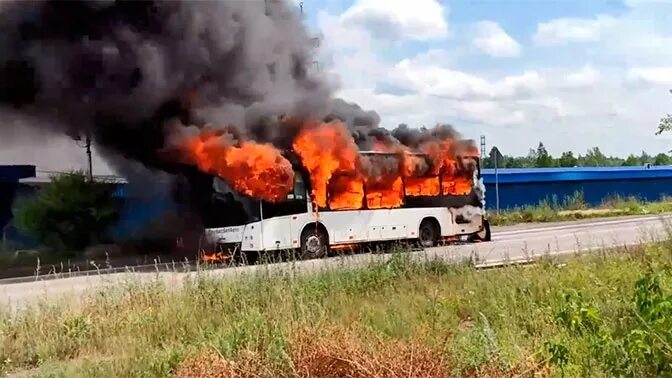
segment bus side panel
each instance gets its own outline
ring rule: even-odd
[[[292,224],[292,233],[295,239],[300,241],[300,234],[304,228],[313,224],[317,221],[324,225],[327,230],[330,244],[335,244],[361,242],[369,240],[368,229],[367,225],[370,224],[371,211],[327,211],[319,213],[317,219],[314,214],[303,214],[297,215],[297,219]]]
[[[261,222],[253,222],[245,225],[245,229],[243,233],[243,239],[241,245],[241,251],[258,251],[262,249],[262,241],[261,226]]]
[[[329,235],[330,244],[337,244],[359,242],[367,240],[367,225],[369,221],[370,214],[362,211],[326,211],[319,214],[318,219],[325,227]],[[315,218],[313,217],[313,223]]]
[[[445,208],[418,208],[414,209],[404,208],[390,209],[343,211],[332,211],[320,213],[319,218],[328,230],[331,244],[335,244],[371,241],[396,240],[417,238],[417,232],[423,218],[432,217],[438,221],[443,234],[448,235],[454,231],[450,212]]]
[[[466,235],[476,233],[482,231],[483,227],[483,221],[484,219],[482,215],[478,216],[474,216],[468,219],[469,223],[460,223],[454,222],[452,226],[451,235],[449,236],[456,235]]]
[[[441,229],[441,235],[445,237],[478,232],[482,224],[482,217],[477,217],[469,223],[461,224],[455,223],[453,213],[446,207],[437,207],[433,208],[404,208],[369,210],[335,211],[328,211],[320,212],[317,219],[314,214],[307,213],[294,215],[290,223],[291,245],[297,249],[300,245],[300,238],[302,230],[317,220],[325,226],[329,235],[330,244],[343,244],[374,241],[413,239],[417,238],[420,224],[424,218],[433,218],[437,220]],[[267,249],[272,247],[266,245]]]
[[[291,216],[282,216],[263,220],[263,246],[265,250],[283,250],[292,248],[292,235],[290,221]]]

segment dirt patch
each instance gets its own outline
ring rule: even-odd
[[[300,377],[315,377],[326,378],[347,377],[351,378],[378,377],[442,377],[447,375],[448,370],[439,353],[418,343],[396,340],[381,340],[377,338],[364,340],[355,336],[351,333],[339,330],[326,333],[304,332],[294,345],[293,358],[296,371]]]
[[[408,378],[445,377],[449,372],[439,353],[418,343],[395,340],[383,340],[376,338],[363,339],[343,330],[326,332],[321,331],[303,331],[290,339],[290,366],[282,367],[275,367],[253,352],[245,351],[238,354],[234,360],[227,360],[212,348],[185,360],[173,375],[178,378],[191,378],[202,377],[209,378],[232,377],[236,378],[289,376],[294,377],[329,378],[389,378],[404,377]]]
[[[220,353],[214,349],[207,349],[198,354],[187,358],[174,373],[172,377],[179,378],[249,378],[274,377],[274,375],[263,366],[263,362],[256,354],[246,351],[240,353],[236,361],[226,360]]]

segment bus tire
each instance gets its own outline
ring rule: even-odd
[[[487,242],[491,241],[491,231],[489,221],[484,219],[483,222],[483,230],[482,230],[477,233],[470,235],[468,240],[471,242]]]
[[[424,218],[419,227],[418,233],[418,237],[420,245],[425,248],[435,247],[438,243],[440,234],[440,230],[437,221],[431,218]]]
[[[310,226],[305,228],[301,236],[300,259],[304,260],[322,258],[328,256],[329,246],[329,241],[327,231],[320,225],[316,226]]]

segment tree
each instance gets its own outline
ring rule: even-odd
[[[541,141],[537,148],[536,153],[536,157],[535,166],[538,168],[548,167],[552,167],[554,162],[553,159],[547,151],[545,147]]]
[[[657,130],[656,135],[659,135],[663,133],[663,132],[672,131],[672,114],[668,114],[660,120],[659,125],[658,132]]]
[[[77,251],[104,240],[106,231],[113,225],[118,218],[118,205],[108,185],[100,182],[92,182],[88,180],[86,175],[80,172],[74,172],[53,177],[51,183],[35,196],[22,198],[17,201],[14,211],[15,225],[19,231],[47,246],[63,251]]]
[[[559,165],[562,167],[573,167],[578,165],[578,160],[575,156],[574,158],[573,152],[569,151],[565,152],[563,152],[559,160]]]
[[[672,165],[672,158],[668,155],[664,153],[659,153],[659,154],[655,156],[653,163],[654,165],[659,166],[668,165]]]
[[[518,157],[506,156],[502,165],[502,167],[509,168],[525,168],[526,166],[525,164],[526,158],[522,157]]]
[[[640,165],[639,160],[637,157],[631,154],[630,154],[624,162],[623,165],[626,166],[635,166]]]
[[[583,159],[584,159],[583,166],[588,166],[597,167],[608,166],[609,164],[608,158],[602,153],[598,147],[594,147],[589,149],[586,155]]]

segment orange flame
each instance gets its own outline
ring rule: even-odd
[[[335,174],[340,173],[351,174],[355,177],[358,158],[358,149],[347,129],[340,122],[334,121],[329,123],[322,124],[318,123],[306,125],[296,138],[293,144],[294,151],[298,154],[310,175],[313,199],[318,206],[323,207],[327,206],[327,185]],[[350,201],[356,202],[354,196],[346,195],[352,190],[358,192],[359,188],[353,184],[351,189],[349,185],[343,192],[337,190],[330,195],[336,197],[332,200],[335,206],[346,200],[342,199],[341,196],[351,197]],[[354,208],[361,208],[360,204]]]
[[[397,176],[395,180],[390,183],[388,182],[377,183],[367,187],[366,196],[367,207],[370,209],[387,208],[392,208],[401,206],[403,203],[403,193],[402,189],[403,185],[401,176]]]
[[[215,252],[212,253],[203,253],[201,257],[202,262],[207,263],[213,263],[224,262],[231,258],[227,255],[221,252],[213,253]]]
[[[338,121],[327,122],[307,122],[281,117],[281,121],[300,130],[293,142],[292,148],[309,174],[313,201],[320,208],[328,207],[332,209],[391,208],[402,206],[406,196],[467,195],[473,188],[472,177],[465,159],[458,161],[457,155],[478,158],[478,150],[470,146],[463,146],[455,139],[432,140],[424,143],[414,150],[396,141],[374,141],[374,150],[391,155],[361,155],[357,145],[345,125]],[[182,161],[196,165],[200,170],[223,177],[236,191],[252,197],[272,202],[284,201],[293,188],[294,175],[292,165],[275,146],[248,141],[237,141],[228,133],[206,128],[200,130],[200,134],[189,138],[179,146]],[[391,158],[396,160],[386,162],[383,169],[371,169],[382,163],[376,159]]]
[[[247,141],[234,145],[227,135],[218,135],[206,129],[198,136],[190,139],[182,147],[183,159],[190,163],[194,164],[201,170],[222,177],[237,191],[252,197],[272,202],[276,202],[286,199],[293,188],[294,173],[290,162],[282,156],[275,146]]]
[[[362,180],[359,178],[354,178],[346,176],[336,176],[329,182],[329,208],[336,210],[349,210],[360,209],[362,206],[362,201],[364,193],[364,188]]]
[[[335,121],[328,123],[313,123],[306,125],[293,144],[294,151],[298,154],[309,173],[314,201],[320,207],[328,206],[332,209],[359,209],[365,206],[370,209],[398,207],[402,205],[404,196],[435,196],[441,193],[448,195],[466,195],[472,190],[471,178],[458,175],[458,166],[455,156],[455,141],[451,139],[432,141],[421,145],[419,151],[423,156],[413,155],[409,147],[398,144],[387,144],[382,141],[374,141],[374,151],[396,155],[399,160],[399,166],[396,172],[378,177],[368,177],[362,167],[364,163],[375,164],[375,159],[362,156],[347,129],[339,122]]]
[[[435,196],[439,195],[440,187],[439,177],[407,177],[404,179],[405,187],[405,194],[408,196]]]

